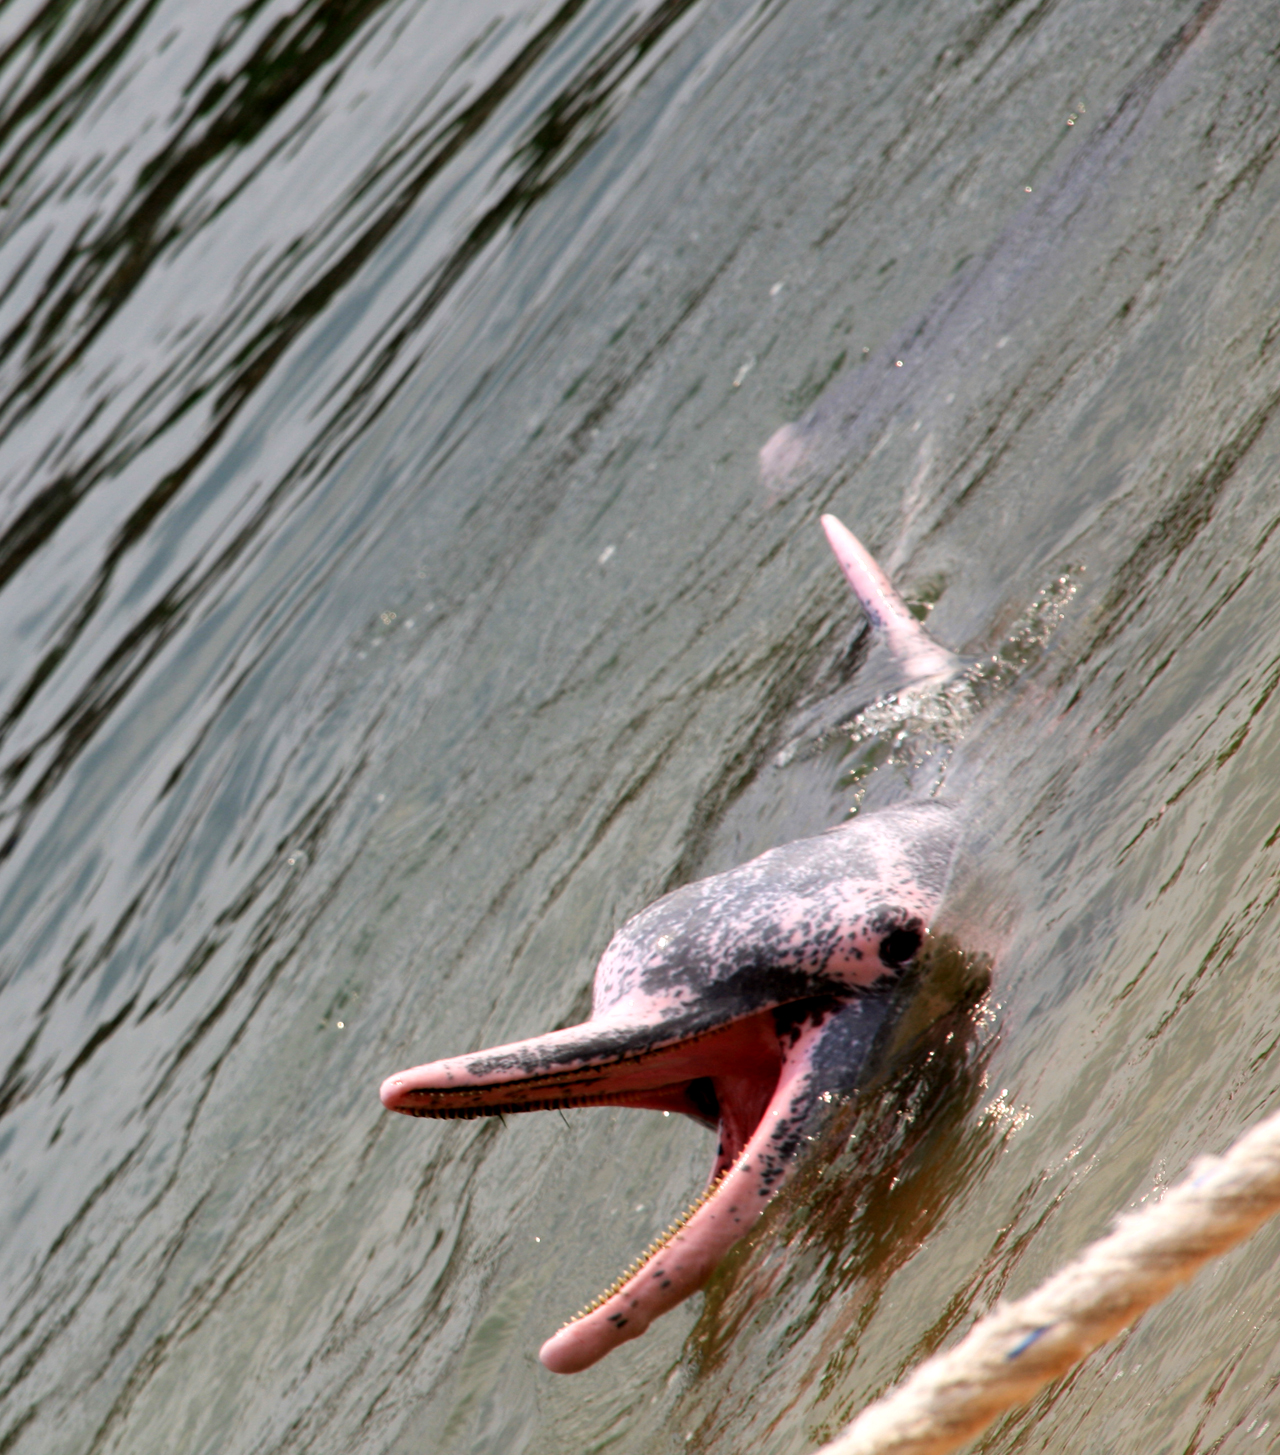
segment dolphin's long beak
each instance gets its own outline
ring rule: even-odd
[[[381,1085],[383,1105],[410,1115],[455,1118],[551,1108],[609,1104],[683,1112],[720,1131],[708,1189],[694,1206],[610,1289],[542,1346],[541,1361],[555,1373],[577,1372],[646,1330],[650,1322],[702,1286],[726,1252],[758,1218],[784,1181],[811,1132],[810,1116],[818,1102],[858,1084],[894,997],[863,993],[846,999],[827,997],[768,1008],[705,1028],[601,1019],[541,1037],[396,1073]]]

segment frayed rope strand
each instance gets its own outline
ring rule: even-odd
[[[1280,1113],[1249,1130],[1224,1156],[1199,1158],[1186,1178],[1155,1204],[1119,1218],[1115,1228],[1034,1292],[1013,1303],[998,1305],[953,1348],[926,1361],[900,1385],[861,1412],[845,1432],[816,1455],[944,1455],[974,1437],[1010,1406],[1024,1403],[1196,1273],[1205,1262],[1243,1241],[1280,1209]]]

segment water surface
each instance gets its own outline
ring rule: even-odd
[[[1279,91],[1272,15],[1241,0],[1196,3],[660,4],[167,3],[85,2],[0,8],[0,527],[2,886],[0,905],[0,1449],[11,1451],[807,1451],[1004,1292],[1018,1293],[1275,1104],[1280,642]],[[948,741],[947,788],[971,804],[971,852],[951,915],[996,951],[995,988],[968,1028],[834,1121],[805,1174],[706,1290],[592,1372],[557,1380],[534,1352],[696,1193],[710,1158],[709,1133],[653,1114],[603,1110],[439,1127],[383,1114],[375,1087],[390,1069],[581,1019],[595,961],[620,920],[666,888],[935,781],[890,760],[852,782],[859,752],[835,729],[886,684],[815,523],[833,508],[879,553],[949,647],[1006,661],[1002,688]],[[1276,1424],[1274,1233],[1267,1230],[987,1438],[983,1449],[1256,1450]]]

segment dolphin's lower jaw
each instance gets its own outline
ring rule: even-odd
[[[653,1027],[638,1029],[639,1049],[628,1056],[611,1026],[609,1061],[547,1068],[538,1074],[481,1080],[473,1071],[478,1062],[493,1078],[493,1063],[514,1064],[546,1052],[548,1037],[399,1073],[384,1083],[381,1096],[387,1108],[418,1116],[456,1118],[549,1108],[606,1104],[680,1111],[720,1130],[709,1186],[697,1203],[604,1294],[544,1344],[540,1356],[547,1369],[564,1374],[585,1369],[619,1345],[642,1334],[652,1321],[701,1287],[730,1248],[752,1227],[784,1182],[813,1130],[812,1112],[820,1099],[850,1089],[866,1076],[868,1057],[885,1021],[891,999],[873,993],[842,1000],[828,997],[766,1009],[686,1041],[651,1050]]]
[[[776,1085],[756,1128],[740,1154],[712,1180],[706,1196],[669,1239],[662,1240],[619,1287],[544,1343],[539,1358],[550,1371],[570,1374],[589,1367],[619,1345],[644,1333],[651,1322],[703,1286],[728,1251],[757,1221],[789,1172],[801,1145],[800,1125],[807,1120],[811,1075],[805,1043],[821,1032],[811,1030],[783,1059]],[[726,1152],[722,1143],[718,1163]]]

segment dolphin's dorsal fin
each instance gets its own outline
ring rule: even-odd
[[[823,514],[821,521],[829,543],[851,588],[857,596],[872,626],[883,634],[889,648],[911,679],[925,679],[955,672],[962,664],[960,658],[935,642],[911,613],[877,562],[847,527],[833,515]]]

